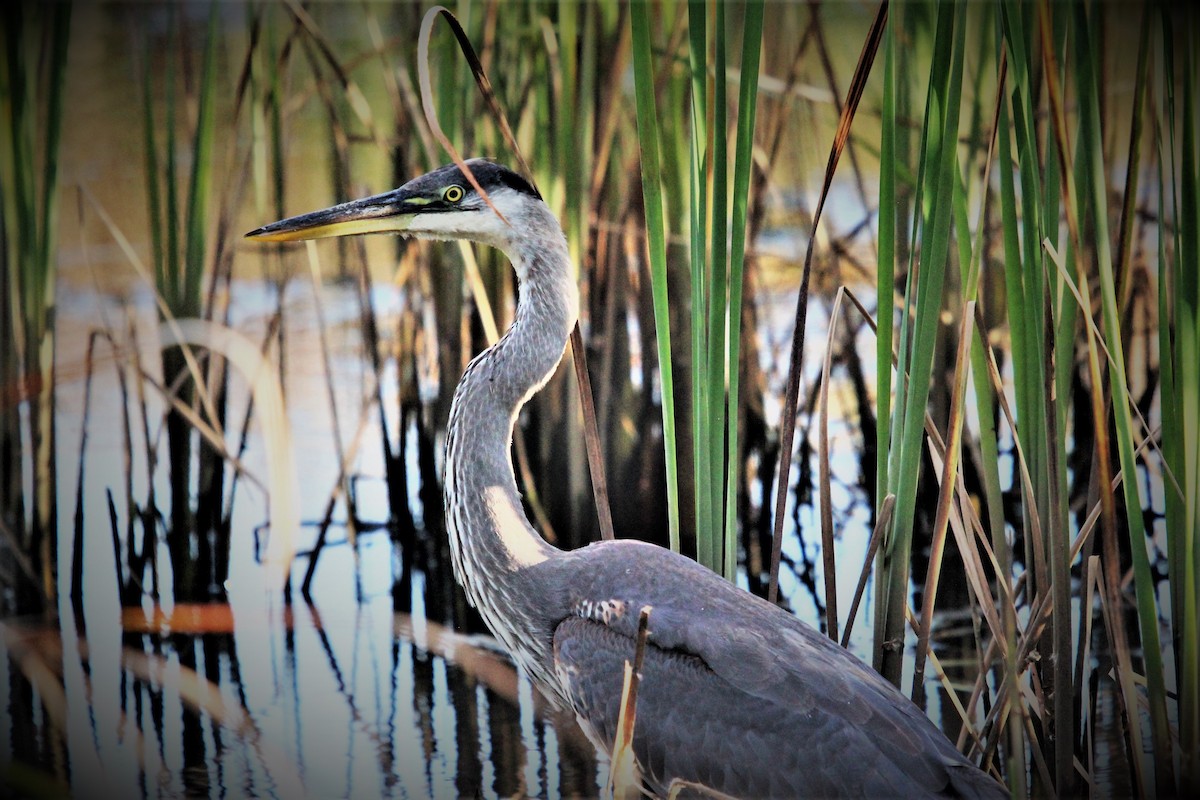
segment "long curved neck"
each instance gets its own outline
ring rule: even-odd
[[[578,317],[578,293],[571,273],[567,248],[560,226],[548,208],[540,204],[529,215],[512,221],[515,242],[500,243],[518,274],[519,292],[514,323],[500,340],[470,362],[455,392],[448,425],[444,492],[455,576],[495,633],[504,638],[497,624],[519,598],[501,596],[516,572],[552,557],[557,551],[538,535],[525,515],[513,473],[511,457],[512,430],[521,406],[548,381],[561,359],[567,339]]]

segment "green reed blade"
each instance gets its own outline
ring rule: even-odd
[[[1102,150],[1098,92],[1099,76],[1093,64],[1085,10],[1078,6],[1075,10],[1075,49],[1076,88],[1080,115],[1079,156],[1087,167],[1085,183],[1080,190],[1090,194],[1091,220],[1098,262],[1106,343],[1111,356],[1112,379],[1109,384],[1120,466],[1126,476],[1136,475],[1135,440],[1129,404],[1124,354],[1120,334],[1121,329],[1108,227],[1107,196]],[[1125,480],[1123,484],[1143,654],[1149,698],[1156,781],[1159,791],[1174,791],[1174,772],[1171,756],[1171,742],[1166,706],[1166,690],[1158,630],[1157,607],[1137,480]],[[1189,117],[1185,110],[1185,135]],[[1184,97],[1186,110],[1191,99]],[[1185,179],[1184,198],[1188,191]]]
[[[36,86],[23,40],[26,34],[24,16],[27,9],[19,3],[5,8],[5,54],[0,75],[0,97],[9,135],[3,162],[3,217],[7,262],[5,267],[15,284],[12,288],[16,295],[11,304],[17,312],[13,331],[6,331],[12,338],[19,359],[25,359],[26,339],[31,324],[37,324],[40,290],[34,253],[38,239],[34,209],[36,205],[33,148],[36,115],[33,105],[36,94]]]
[[[952,222],[952,202],[964,56],[965,14],[950,6],[939,6],[925,121],[927,142],[922,158],[930,165],[925,175],[928,210],[920,224],[920,273],[915,282],[910,274],[908,292],[917,292],[912,355],[907,360],[909,375],[904,417],[896,421],[901,431],[898,474],[896,478],[897,509],[892,538],[886,543],[888,564],[887,594],[884,600],[884,637],[887,642],[902,642],[905,636],[908,579],[926,403],[931,382],[933,353],[936,344]],[[881,673],[896,686],[901,682],[903,648],[882,648]]]
[[[0,322],[4,340],[0,378],[17,400],[0,411],[0,446],[4,451],[6,473],[12,466],[13,478],[5,477],[0,488],[0,514],[14,526],[13,549],[16,558],[25,560],[35,578],[32,587],[18,579],[27,591],[17,592],[19,614],[55,607],[57,593],[56,416],[55,254],[57,249],[58,161],[64,110],[63,92],[71,7],[64,5],[9,4],[2,13],[6,53],[0,57],[0,114],[8,136],[0,152],[0,237],[3,241]]]
[[[707,500],[705,533],[708,537],[709,566],[720,574],[724,572],[724,479],[725,473],[726,334],[728,278],[728,243],[729,215],[727,96],[727,46],[725,4],[715,5],[714,36],[714,77],[710,135],[712,142],[711,168],[712,174],[711,223],[709,228],[710,276],[707,307],[703,312],[707,325],[707,354],[704,360],[705,374],[701,377],[705,384],[704,434],[707,439],[707,475],[704,481]]]
[[[1061,794],[1075,791],[1074,752],[1066,743],[1074,741],[1077,724],[1073,710],[1075,691],[1072,645],[1073,635],[1070,538],[1071,534],[1068,505],[1066,434],[1068,395],[1057,388],[1067,386],[1067,370],[1073,363],[1075,308],[1073,303],[1055,303],[1057,298],[1067,299],[1059,272],[1043,259],[1045,270],[1035,272],[1024,303],[1033,306],[1031,321],[1039,338],[1028,340],[1037,373],[1037,383],[1029,388],[1037,407],[1025,415],[1036,423],[1035,439],[1025,438],[1037,458],[1039,495],[1035,498],[1043,526],[1045,555],[1050,580],[1049,593],[1053,603],[1049,631],[1043,637],[1044,647],[1052,654],[1049,664],[1042,669],[1042,683],[1053,709],[1046,731],[1046,740],[1051,743],[1054,766],[1054,785]],[[1040,210],[1044,234],[1050,240],[1056,237],[1060,212],[1059,170],[1046,169]],[[1062,13],[1053,15],[1054,41],[1061,42],[1069,22]],[[1047,148],[1052,147],[1052,132],[1047,130]],[[1060,306],[1059,322],[1053,319],[1056,304]],[[1031,108],[1024,116],[1032,120],[1034,113]],[[1033,297],[1031,292],[1041,292],[1041,297]],[[1070,337],[1065,344],[1059,338]]]
[[[956,223],[963,285],[969,287],[963,297],[973,299],[982,275],[983,248],[978,240],[989,225],[989,214],[985,213],[991,193],[990,171],[995,163],[1001,174],[1001,201],[1002,245],[1007,252],[1017,253],[1016,213],[1010,154],[1010,131],[1008,110],[1009,82],[1008,61],[997,7],[993,34],[998,72],[995,108],[989,147],[988,167],[981,185],[983,207],[973,249],[967,254],[964,244],[968,237],[965,208],[956,207]],[[1005,527],[999,460],[997,405],[989,378],[989,343],[985,342],[981,315],[977,315],[976,324],[972,326],[970,357],[978,430],[977,435],[988,529],[988,537],[1003,581],[1001,597],[1012,596],[1012,558]],[[1017,614],[1012,601],[1001,603],[1006,660],[1000,673],[1012,712],[1018,713],[1020,671],[1017,666]],[[1007,724],[1008,741],[1007,764],[1010,784],[1019,797],[1025,794],[1026,735],[1024,725]],[[1003,148],[1005,155],[994,157]]]
[[[1010,77],[1009,102],[1002,104],[999,137],[999,164],[1017,164],[1016,182],[1011,169],[1001,169],[1001,209],[1006,295],[1013,364],[1013,382],[1018,429],[1012,432],[1022,442],[1036,495],[1023,497],[1025,544],[1023,560],[1029,568],[1032,597],[1049,589],[1045,544],[1035,532],[1044,530],[1047,520],[1047,489],[1045,424],[1048,413],[1043,381],[1043,351],[1040,340],[1045,326],[1043,296],[1043,256],[1038,246],[1050,204],[1057,200],[1044,200],[1049,185],[1057,186],[1057,175],[1046,176],[1037,144],[1035,96],[1030,86],[1034,69],[1030,62],[1030,31],[1024,8],[1008,3],[1001,8],[1001,28]]]
[[[216,84],[217,6],[214,2],[211,10],[201,75],[196,127],[193,143],[192,166],[186,210],[185,256],[183,264],[185,277],[181,311],[184,316],[198,315],[200,311],[208,228],[208,208],[213,169],[212,155],[215,132],[214,95]]]
[[[876,392],[877,414],[877,518],[881,518],[884,502],[891,498],[892,517],[883,533],[884,540],[890,538],[895,505],[893,460],[899,458],[898,432],[892,423],[902,418],[907,375],[903,360],[907,351],[910,294],[904,293],[904,311],[899,320],[899,368],[894,367],[895,315],[895,274],[897,267],[897,236],[907,215],[900,206],[896,178],[901,169],[907,170],[907,164],[900,164],[908,152],[899,145],[911,142],[906,123],[909,96],[907,80],[897,81],[896,41],[898,29],[909,15],[902,12],[889,14],[885,47],[884,95],[881,125],[880,204],[878,234],[877,303]],[[887,586],[893,577],[888,567],[887,548],[876,547],[876,573],[879,583],[873,619],[872,667],[878,671],[882,668],[883,649],[878,645],[885,640]],[[922,159],[910,185],[915,187],[914,209],[920,204],[925,164]],[[914,238],[907,248],[905,271],[911,276],[914,266],[912,259],[917,228],[914,224],[910,235]],[[922,127],[922,141],[927,133],[927,127]]]
[[[1059,427],[1059,419],[1065,419],[1066,394],[1057,392],[1055,353],[1060,349],[1051,320],[1053,311],[1049,283],[1060,283],[1055,273],[1044,285],[1041,340],[1043,368],[1041,396],[1047,404],[1044,422],[1045,439],[1038,449],[1045,460],[1046,504],[1043,516],[1045,553],[1048,564],[1052,605],[1050,628],[1046,639],[1052,658],[1042,674],[1042,686],[1052,701],[1053,712],[1046,728],[1046,737],[1053,745],[1056,790],[1064,794],[1074,791],[1073,749],[1065,744],[1074,740],[1076,725],[1073,710],[1074,696],[1072,589],[1070,541],[1071,532],[1068,517],[1065,434]]]
[[[876,293],[876,381],[876,513],[877,517],[888,492],[888,452],[890,437],[893,354],[895,275],[897,221],[896,186],[897,167],[896,136],[898,123],[896,105],[896,28],[900,23],[900,15],[892,14],[888,22],[884,48],[884,61],[881,130],[877,240],[878,259]]]
[[[162,293],[167,280],[164,235],[163,207],[160,190],[161,168],[158,160],[153,97],[153,61],[147,46],[145,56],[142,87],[143,150],[145,158],[145,170],[151,250],[155,284]]]
[[[741,346],[741,319],[744,265],[750,194],[750,182],[753,169],[753,151],[758,92],[758,79],[763,37],[764,2],[753,0],[745,6],[733,179],[730,257],[729,263],[728,344],[725,353],[728,382],[728,397],[724,515],[724,576],[730,580],[735,580],[737,557],[737,493],[740,452],[738,436],[739,382]]]
[[[52,40],[48,63],[49,69],[45,98],[47,103],[45,122],[45,156],[43,162],[41,218],[41,238],[37,262],[42,265],[47,284],[41,296],[47,308],[54,305],[53,253],[56,248],[58,199],[59,193],[58,170],[59,161],[58,157],[63,121],[63,104],[66,62],[70,30],[71,4],[64,3],[54,10]]]
[[[956,164],[952,203],[960,275],[962,311],[946,439],[940,490],[931,540],[932,544],[922,601],[913,688],[913,701],[923,707],[925,698],[924,677],[944,546],[958,471],[958,460],[962,445],[963,407],[966,401],[966,373],[970,357],[978,412],[982,420],[987,420],[981,433],[981,440],[990,440],[990,448],[984,443],[982,450],[996,452],[995,429],[989,427],[991,416],[990,394],[985,371],[974,368],[982,366],[983,353],[979,330],[974,319],[981,271],[982,233],[986,227],[989,194],[987,190],[993,155],[994,136],[989,136],[977,230],[974,240],[970,231],[967,188],[960,165]],[[981,134],[981,100],[978,94],[979,78],[977,74],[971,120],[975,141]],[[999,477],[995,476],[996,504],[991,510],[994,516],[999,510]],[[1003,99],[1003,65],[1002,61],[1000,88],[997,98],[997,107]],[[985,458],[984,475],[997,472],[994,460],[990,469]],[[998,107],[991,125],[994,132],[999,119]],[[963,558],[969,560],[974,557],[973,551],[962,551]],[[993,518],[993,529],[998,526]]]
[[[1028,45],[1035,29],[1020,8],[1014,8],[1012,42],[1015,60],[1018,92],[1012,103],[1016,140],[1022,211],[1019,217],[1021,229],[1021,269],[1016,281],[1015,305],[1009,307],[1010,319],[1023,330],[1022,372],[1014,378],[1017,387],[1019,432],[1025,445],[1036,495],[1025,499],[1029,514],[1038,513],[1043,531],[1047,525],[1049,480],[1047,471],[1046,434],[1047,405],[1042,378],[1045,367],[1040,338],[1045,326],[1043,298],[1046,268],[1040,244],[1047,231],[1058,228],[1057,202],[1046,198],[1057,183],[1058,175],[1046,176],[1051,170],[1043,169],[1037,141],[1037,110],[1030,80],[1036,68],[1027,60],[1035,50]],[[1049,580],[1045,544],[1028,537],[1027,558],[1032,557],[1035,593],[1048,586]],[[1053,133],[1047,129],[1047,149]]]
[[[668,302],[666,263],[666,230],[663,216],[662,173],[659,157],[659,140],[650,37],[650,25],[647,5],[634,2],[630,10],[637,124],[641,157],[642,187],[645,207],[648,257],[652,286],[657,348],[660,377],[667,487],[669,544],[672,550],[679,552],[679,521],[676,440],[671,359],[670,313]]]
[[[598,7],[586,4],[583,9],[584,16],[580,41],[582,45],[572,117],[572,138],[579,157],[568,184],[572,205],[576,210],[571,235],[581,253],[587,243],[587,218],[590,180],[593,173],[596,150],[595,136],[597,129],[593,102],[600,90],[600,50],[603,39]]]
[[[1200,618],[1200,510],[1196,507],[1200,499],[1200,284],[1195,267],[1200,261],[1200,163],[1200,131],[1196,123],[1197,110],[1195,100],[1198,38],[1193,26],[1191,45],[1183,56],[1190,62],[1184,70],[1184,81],[1183,190],[1183,215],[1177,229],[1181,244],[1180,274],[1183,291],[1178,295],[1179,345],[1177,361],[1176,383],[1181,397],[1182,442],[1187,443],[1183,461],[1188,489],[1185,515],[1184,542],[1171,569],[1171,575],[1178,575],[1183,585],[1175,590],[1181,595],[1179,632],[1182,654],[1177,682],[1180,687],[1181,750],[1184,755],[1183,794],[1200,792]]]
[[[1180,484],[1183,492],[1166,491],[1167,568],[1171,579],[1171,624],[1174,642],[1180,751],[1180,794],[1184,796],[1200,791],[1200,622],[1198,578],[1200,571],[1200,514],[1197,506],[1200,495],[1200,311],[1200,282],[1195,269],[1200,252],[1200,141],[1195,100],[1196,32],[1193,27],[1191,46],[1177,54],[1174,45],[1178,10],[1162,7],[1162,120],[1157,141],[1159,166],[1159,338],[1163,453],[1168,466]],[[1183,119],[1179,121],[1176,90],[1181,90]],[[1171,191],[1169,202],[1164,196],[1164,186],[1179,186],[1179,192]],[[1167,243],[1173,244],[1174,262],[1167,260]],[[1180,61],[1184,69],[1175,72]]]
[[[715,115],[716,102],[710,102],[707,71],[708,49],[706,3],[701,0],[689,0],[687,11],[690,81],[690,134],[687,138],[690,188],[688,211],[690,284],[691,288],[692,424],[696,558],[703,565],[713,567],[713,532],[711,465],[715,457],[711,450],[710,423],[711,386],[709,378],[712,368],[709,346],[710,284],[715,278],[715,269],[710,269],[709,258],[716,259],[718,249],[714,235],[711,250],[707,234],[712,230],[709,215],[709,172],[720,168],[716,152],[710,152],[709,136],[715,137],[723,125]],[[714,184],[711,204],[712,224],[724,214],[723,195],[718,194]],[[717,66],[714,88],[723,83],[723,71]],[[718,27],[713,38],[719,42],[724,38]]]
[[[165,151],[163,162],[164,169],[162,179],[166,188],[166,203],[163,221],[165,227],[166,261],[162,271],[166,279],[165,283],[157,288],[172,308],[180,308],[182,293],[181,286],[182,266],[180,259],[179,233],[182,226],[179,208],[177,168],[178,163],[176,121],[176,73],[174,59],[168,58],[164,70],[164,111]],[[172,8],[168,12],[168,37],[172,38],[179,37],[177,11]]]

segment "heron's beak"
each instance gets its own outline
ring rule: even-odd
[[[245,237],[267,242],[286,242],[366,233],[387,232],[397,233],[406,231],[422,205],[422,200],[401,188],[390,192],[344,203],[330,208],[284,219],[248,232]]]

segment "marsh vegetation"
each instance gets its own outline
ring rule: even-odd
[[[752,592],[770,597],[849,647],[928,711],[967,754],[1022,795],[1195,795],[1200,788],[1200,434],[1200,122],[1195,11],[1168,3],[455,3],[453,4],[533,179],[561,220],[580,276],[581,336],[596,423],[588,424],[570,356],[520,419],[513,453],[529,516],[556,546],[572,549],[613,531],[680,549]],[[514,278],[500,254],[481,248],[364,237],[273,248],[243,244],[241,232],[278,218],[389,189],[448,160],[422,106],[422,70],[439,125],[459,152],[518,163],[448,26],[433,25],[427,61],[417,56],[425,5],[250,3],[9,3],[3,12],[0,333],[0,779],[14,795],[231,796],[596,795],[606,770],[571,721],[553,713],[493,644],[451,577],[440,490],[442,440],[452,390],[469,358],[497,335],[513,311]],[[597,502],[585,441],[601,456],[609,500]]]

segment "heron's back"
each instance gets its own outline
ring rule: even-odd
[[[766,797],[829,796],[1004,796],[1002,786],[969,763],[919,709],[861,661],[790,614],[735,587],[689,559],[645,543],[622,541],[596,544],[537,566],[538,581],[555,587],[561,618],[553,632],[555,666],[562,688],[585,728],[606,747],[612,743],[618,718],[624,662],[633,658],[639,608],[651,605],[649,641],[639,690],[634,749],[650,786],[663,794],[676,779],[737,796]]]

